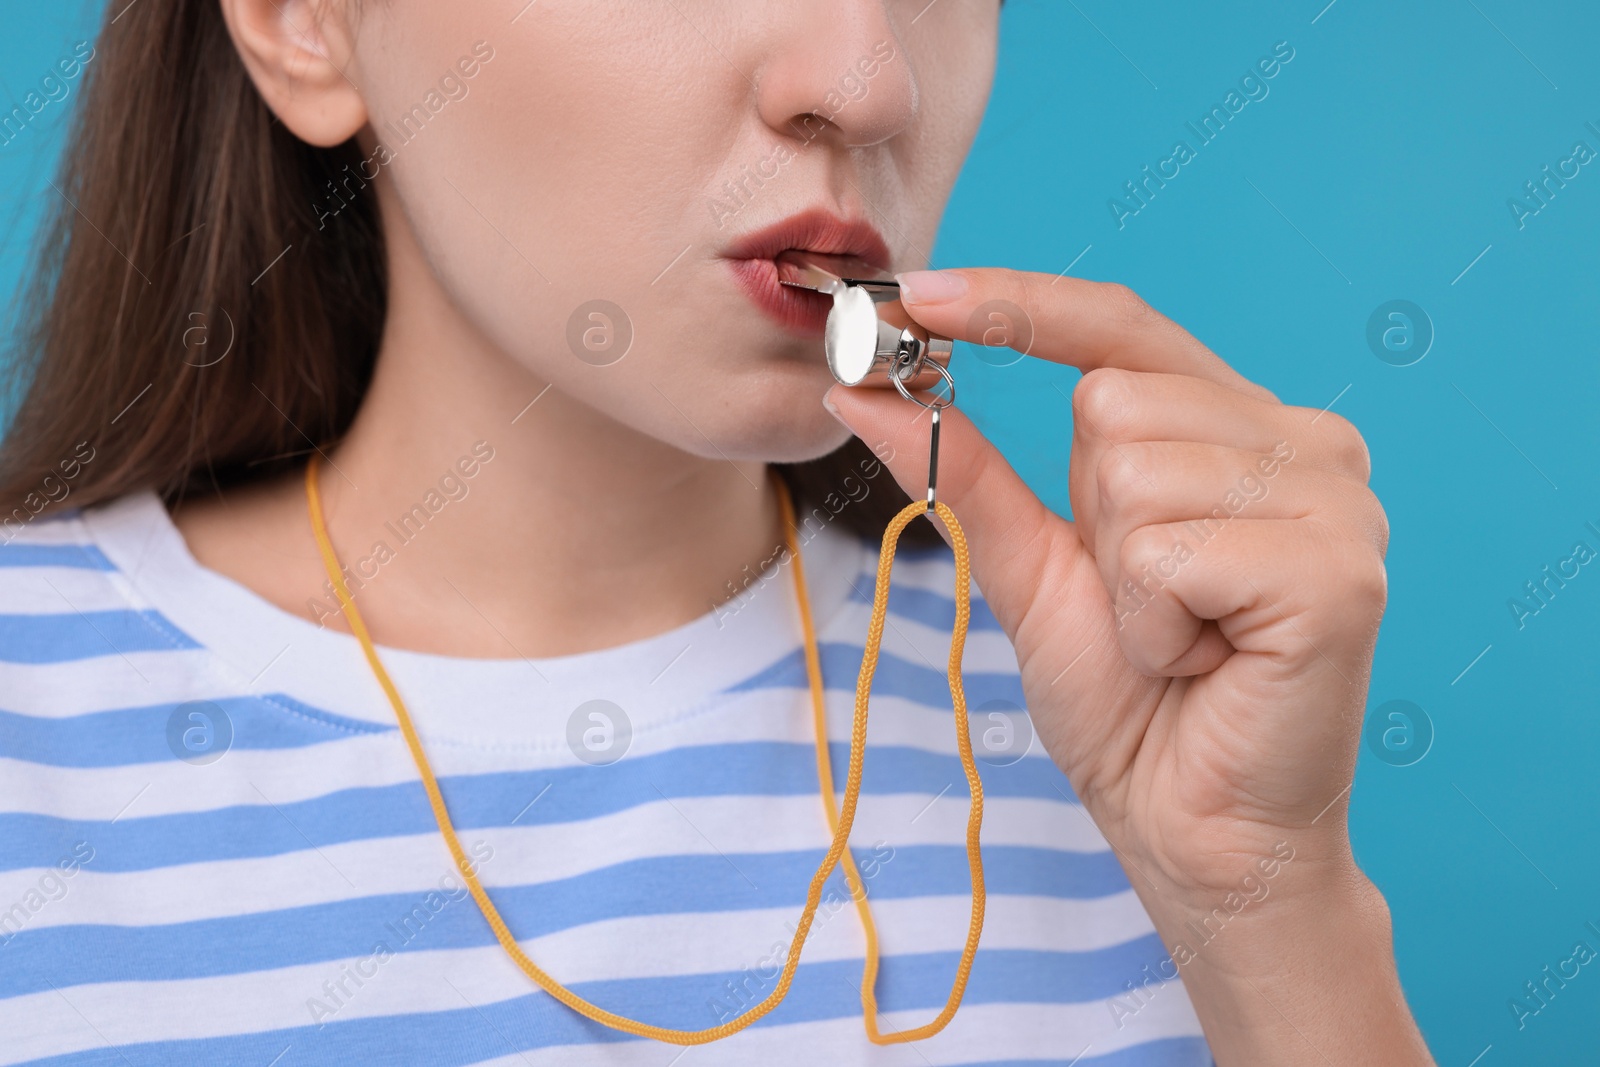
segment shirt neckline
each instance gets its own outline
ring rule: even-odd
[[[722,692],[794,652],[803,639],[789,563],[770,564],[732,600],[672,630],[613,647],[557,657],[493,659],[455,657],[378,645],[377,652],[400,692],[420,734],[437,743],[482,747],[547,749],[565,743],[568,717],[587,700],[610,700],[625,711],[636,733],[702,710]],[[156,493],[146,489],[82,511],[78,519],[118,572],[123,593],[136,609],[155,610],[215,656],[226,693],[280,694],[324,711],[392,727],[396,717],[353,636],[319,626],[280,608],[235,581],[199,563]],[[866,543],[829,523],[803,543],[801,552],[818,635],[848,600],[852,581],[866,563]]]

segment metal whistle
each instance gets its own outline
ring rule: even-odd
[[[854,387],[881,373],[886,382],[915,389],[929,387],[948,376],[947,368],[953,347],[951,339],[930,333],[910,318],[899,301],[899,286],[892,276],[854,257],[788,250],[776,258],[780,283],[830,295],[834,301],[825,326],[825,352],[828,365],[837,382]]]
[[[941,411],[955,402],[955,383],[947,367],[953,348],[952,340],[929,332],[909,318],[899,299],[899,286],[892,277],[853,257],[787,250],[776,258],[780,283],[831,295],[834,301],[825,325],[826,360],[835,379],[846,386],[858,386],[879,373],[905,397],[930,412],[930,438],[926,509],[929,514],[935,513]],[[942,379],[947,391],[929,402],[914,396],[911,390],[933,388]]]

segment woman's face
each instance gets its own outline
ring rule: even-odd
[[[777,286],[772,257],[787,247],[853,254],[898,271],[926,266],[940,215],[986,104],[994,64],[999,0],[462,0],[432,4],[389,0],[363,6],[351,76],[368,108],[365,176],[384,173],[386,226],[408,225],[430,273],[469,325],[538,378],[627,426],[701,456],[779,461],[811,458],[841,444],[846,432],[818,403],[831,379],[822,358],[820,329],[827,297]]]

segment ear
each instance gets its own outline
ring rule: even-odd
[[[312,145],[330,147],[344,142],[366,125],[368,117],[363,99],[347,74],[355,51],[351,0],[219,0],[228,30],[248,72],[267,105],[291,132]]]

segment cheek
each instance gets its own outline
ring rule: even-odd
[[[980,126],[992,88],[998,39],[998,19],[986,4],[965,4],[946,12],[938,33],[917,49],[897,55],[894,62],[911,62],[919,85],[919,116],[913,150],[918,158],[910,173],[917,182],[942,198],[948,196]]]
[[[460,26],[500,24],[504,19],[462,17],[458,5],[414,5],[392,18],[373,48],[377,76],[373,125],[395,154],[385,173],[429,266],[456,303],[497,345],[535,370],[553,376],[576,358],[566,341],[568,319],[582,307],[602,299],[625,309],[639,339],[658,338],[671,287],[651,285],[693,240],[705,207],[704,188],[727,144],[718,142],[720,119],[743,99],[719,73],[696,66],[696,51],[682,35],[695,33],[669,5],[570,2],[537,4],[489,43],[495,54],[469,82],[470,94],[445,106],[418,137],[396,144],[397,121],[473,44]]]

